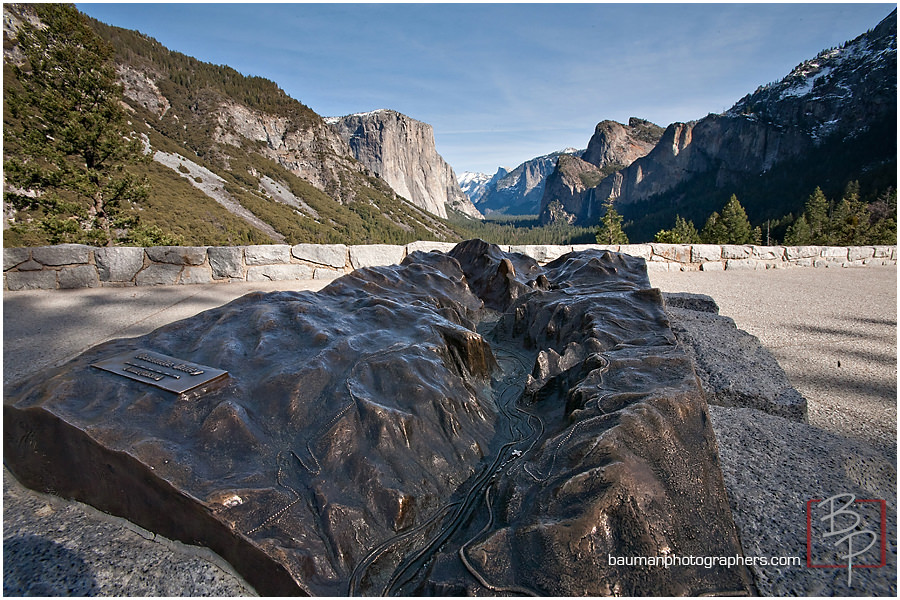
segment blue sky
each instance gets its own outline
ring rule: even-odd
[[[568,147],[585,148],[596,124],[605,118],[625,123],[631,115],[645,118],[663,126],[723,111],[759,86],[780,79],[800,62],[873,28],[897,4],[588,4],[258,4],[254,3],[194,4],[77,3],[78,9],[105,23],[143,32],[170,48],[211,63],[228,65],[245,74],[266,77],[323,116],[336,116],[382,108],[393,109],[434,126],[437,149],[456,171],[495,172],[498,166],[514,167],[530,158]]]

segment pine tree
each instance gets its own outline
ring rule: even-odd
[[[4,148],[9,159],[4,164],[7,182],[28,193],[5,193],[5,199],[18,209],[31,209],[43,214],[37,221],[52,243],[63,241],[84,241],[96,244],[110,244],[127,236],[127,228],[137,226],[137,220],[124,210],[130,202],[146,197],[146,187],[126,171],[123,166],[143,158],[141,140],[131,138],[125,112],[121,106],[122,88],[117,84],[111,49],[90,28],[85,17],[71,5],[53,4],[35,4],[34,9],[43,24],[36,26],[25,20],[15,39],[26,59],[25,65],[11,67],[16,80],[5,87],[5,96],[15,127],[13,142]]]
[[[750,244],[758,242],[757,236],[749,221],[746,212],[739,202],[735,194],[733,194],[723,209],[721,219],[727,244]]]
[[[706,223],[701,231],[700,236],[703,243],[710,244],[724,244],[729,243],[727,240],[727,233],[720,217],[719,213],[714,211],[708,218]]]
[[[805,219],[809,227],[810,233],[807,243],[818,245],[828,245],[831,243],[829,231],[830,227],[829,220],[829,203],[821,188],[817,187],[807,200],[804,212]]]
[[[787,245],[798,246],[811,245],[812,231],[806,218],[805,214],[801,214],[793,224],[789,226],[786,233],[785,242]]]
[[[859,183],[854,181],[848,183],[841,201],[835,209],[831,219],[831,238],[836,245],[861,245],[869,242],[870,218],[868,206],[859,199]]]
[[[870,214],[872,219],[870,233],[870,242],[876,244],[895,245],[897,241],[897,191],[890,186],[875,202],[869,205]]]
[[[690,244],[701,242],[701,237],[692,221],[687,220],[676,214],[675,226],[670,230],[662,230],[656,234],[655,241],[659,243]]]
[[[604,204],[606,211],[604,215],[601,219],[601,223],[596,235],[597,244],[610,245],[629,244],[628,239],[622,228],[623,217],[618,214],[613,205],[612,199],[608,199]]]

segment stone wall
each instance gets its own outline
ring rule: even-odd
[[[415,251],[449,250],[456,244],[419,241],[404,246],[386,245],[261,245],[230,247],[96,247],[74,244],[28,248],[4,248],[4,290],[59,289],[145,285],[176,285],[246,281],[332,279],[359,268],[399,263],[406,255]],[[684,271],[759,270],[794,267],[847,267],[897,264],[896,246],[872,246],[854,247],[719,245],[634,244],[618,246],[583,245],[501,246],[502,250],[526,254],[545,264],[573,250],[606,249],[644,258],[649,270]]]

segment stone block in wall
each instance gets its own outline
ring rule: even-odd
[[[707,272],[714,271],[724,271],[725,267],[724,263],[720,261],[711,261],[707,262],[701,263],[700,267],[701,271]]]
[[[244,247],[244,254],[246,265],[288,264],[291,263],[291,245],[252,245]]]
[[[144,249],[137,247],[105,247],[95,250],[95,260],[100,282],[131,282],[139,270],[144,266]]]
[[[712,244],[694,244],[690,246],[690,262],[695,263],[703,263],[715,261],[720,261],[722,257],[722,249],[720,245]]]
[[[295,258],[317,264],[342,269],[346,266],[348,259],[348,247],[343,244],[320,245],[316,244],[299,244],[291,247],[291,253]]]
[[[722,258],[727,260],[730,259],[749,259],[752,255],[752,245],[722,245]]]
[[[647,272],[669,272],[671,263],[661,260],[659,261],[646,261]],[[675,268],[677,269],[677,265]]]
[[[864,247],[852,247],[848,248],[848,260],[852,262],[866,259],[874,257],[875,253],[875,247]]]
[[[211,269],[212,277],[216,279],[227,279],[236,278],[243,279],[244,275],[243,266],[244,247],[210,247],[207,252]]]
[[[580,252],[588,250],[606,251],[613,252],[618,252],[620,246],[618,245],[585,244],[577,244],[571,246],[573,252]]]
[[[417,251],[425,252],[438,251],[446,253],[453,249],[457,243],[449,242],[423,241],[417,241],[406,245],[407,256]]]
[[[780,246],[758,246],[754,245],[752,248],[752,257],[759,260],[776,261],[780,261],[784,260],[785,254],[785,248]]]
[[[182,271],[181,276],[177,283],[188,285],[193,284],[202,284],[213,283],[211,269],[205,266],[185,266]]]
[[[848,247],[836,247],[830,246],[821,248],[820,256],[825,259],[838,260],[842,261],[847,259],[849,251]]]
[[[18,271],[39,271],[45,268],[42,264],[32,259],[18,265],[17,268]]]
[[[765,263],[757,260],[747,258],[749,259],[730,259],[726,261],[725,266],[726,270],[765,270]]]
[[[98,287],[100,283],[97,268],[92,265],[81,265],[79,266],[63,268],[58,273],[58,279],[59,289],[68,289],[91,288]]]
[[[89,264],[91,251],[95,250],[95,247],[81,244],[61,244],[61,245],[37,247],[32,249],[32,259],[46,266],[58,266],[80,264]]]
[[[15,291],[21,290],[50,289],[57,289],[57,271],[53,270],[43,270],[39,271],[9,272],[5,274],[7,289]]]
[[[572,246],[546,245],[512,245],[509,252],[523,254],[532,258],[542,264],[550,262],[572,251]]]
[[[246,280],[249,282],[270,281],[301,280],[310,279],[313,277],[313,269],[307,265],[295,264],[271,264],[267,265],[258,265],[248,267]]]
[[[21,264],[31,260],[31,248],[4,248],[4,271],[9,270]]]
[[[343,275],[343,272],[326,268],[315,268],[313,275],[313,279],[318,280],[332,280],[337,278]]]
[[[152,263],[136,274],[135,279],[136,285],[171,285],[175,284],[182,270],[182,265],[178,264],[164,263]]]
[[[628,244],[626,245],[620,245],[618,252],[632,256],[642,258],[646,260],[650,259],[652,252],[651,244]]]
[[[147,256],[153,261],[157,263],[163,263],[173,265],[201,265],[206,261],[207,251],[207,247],[168,246],[146,247]]]
[[[399,264],[405,256],[406,250],[406,246],[375,244],[373,245],[359,245],[350,247],[350,258],[351,266],[355,269],[374,266],[382,266],[386,265]]]
[[[689,263],[691,260],[691,246],[679,244],[668,244],[654,243],[650,244],[652,252],[651,259],[652,261],[655,255],[661,257],[667,261],[672,261],[682,263]]]
[[[815,258],[820,256],[821,248],[820,246],[790,246],[785,248],[785,255],[787,260],[795,261],[801,259],[806,259]]]

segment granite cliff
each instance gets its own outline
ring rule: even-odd
[[[737,193],[753,221],[779,217],[789,211],[797,212],[816,185],[837,194],[848,181],[856,179],[874,189],[896,186],[896,10],[873,29],[838,48],[829,49],[795,67],[783,80],[756,89],[723,114],[712,114],[700,120],[669,125],[658,142],[642,156],[591,183],[589,166],[566,161],[549,180],[543,205],[557,198],[578,223],[595,223],[601,203],[612,198],[625,218],[635,220],[630,234],[637,239],[650,239],[659,228],[670,226],[677,212],[698,222],[723,204],[731,193]],[[596,144],[597,131],[584,160],[592,165],[616,144]]]
[[[481,218],[480,213],[460,188],[452,168],[438,153],[435,146],[433,128],[429,125],[392,110],[381,109],[342,117],[332,117],[325,120],[348,146],[357,160],[387,182],[395,192],[416,206],[442,218],[448,217],[448,207],[470,217]]]
[[[136,166],[136,174],[150,182],[151,196],[131,207],[145,224],[154,225],[188,245],[288,242],[394,243],[428,239],[459,240],[457,233],[433,215],[397,194],[389,185],[356,159],[348,143],[313,110],[288,95],[271,80],[245,76],[226,66],[208,64],[172,50],[139,32],[113,27],[76,13],[113,50],[112,62],[124,92],[123,101],[134,136],[143,139],[145,153],[154,160]],[[34,5],[4,4],[4,63],[13,64],[25,60],[17,46],[17,33],[25,22],[39,23],[41,11]],[[27,126],[8,113],[4,117],[5,142]],[[27,223],[33,214],[6,214],[9,222]],[[455,177],[443,161],[440,176],[455,183]],[[45,239],[19,238],[19,245],[53,242]],[[460,190],[451,200],[467,203]],[[7,68],[9,85],[14,85],[14,71]],[[17,149],[5,143],[6,157]]]
[[[543,223],[549,222],[552,217],[548,205],[554,201],[559,201],[566,212],[572,215],[572,219],[588,222],[597,217],[593,188],[608,175],[628,166],[651,151],[662,135],[663,129],[649,121],[632,117],[627,125],[606,119],[598,124],[585,152],[580,157],[574,155],[561,158],[555,170],[548,176],[541,202],[541,215]]]
[[[502,167],[479,189],[475,190],[480,193],[477,197],[470,195],[476,206],[485,214],[494,213],[520,215],[532,215],[540,213],[541,203],[547,178],[555,169],[558,161],[562,157],[580,156],[583,151],[572,148],[567,149],[534,158],[523,163],[511,170]]]

